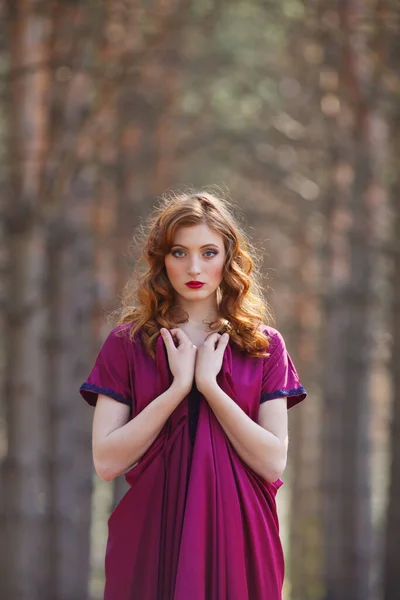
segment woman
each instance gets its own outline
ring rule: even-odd
[[[165,197],[150,218],[136,280],[127,284],[117,326],[108,334],[89,376],[79,389],[84,399],[95,407],[93,426],[93,457],[97,474],[108,482],[123,473],[131,487],[110,516],[105,565],[106,569],[105,600],[280,600],[285,570],[275,500],[286,463],[288,443],[287,409],[307,397],[280,333],[265,323],[269,316],[247,242],[226,202],[206,192]]]

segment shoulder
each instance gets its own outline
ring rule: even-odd
[[[135,323],[130,322],[129,323],[119,324],[113,327],[109,332],[103,344],[110,350],[116,352],[128,352],[132,350],[137,341],[140,340],[140,336],[139,332],[135,332],[133,336],[131,332]]]
[[[272,337],[278,334],[279,336],[280,334],[280,332],[278,330],[271,326],[264,323],[262,323],[259,327],[259,331],[260,331],[265,335],[269,337]]]
[[[274,351],[285,348],[285,342],[283,336],[280,331],[273,327],[269,325],[262,323],[258,329],[268,338],[269,342],[269,346],[267,350],[269,354]]]
[[[131,333],[134,327],[134,322],[129,322],[127,323],[119,324],[112,328],[107,336],[111,338],[116,338],[124,340],[128,342],[131,341],[135,341],[140,338],[138,330],[132,337]]]

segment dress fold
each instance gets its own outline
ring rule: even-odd
[[[155,440],[138,463],[124,475],[130,488],[111,514],[108,523],[108,537],[105,560],[106,578],[104,600],[281,600],[284,574],[284,562],[275,497],[283,481],[268,482],[254,472],[238,455],[206,400],[195,387],[175,408]],[[274,341],[269,364],[264,358],[250,356],[231,343],[226,346],[221,370],[217,376],[217,384],[250,418],[257,421],[261,397],[265,398],[294,389],[301,391],[291,402],[298,402],[306,396],[279,333],[271,328],[267,329]],[[90,376],[82,387],[82,394],[89,403],[95,403],[95,394],[90,386],[107,387],[111,385],[126,398],[130,393],[132,418],[171,385],[173,378],[169,367],[166,349],[161,334],[157,340],[155,361],[150,357],[141,341],[124,341],[124,353],[116,354],[117,342],[113,338],[110,359],[106,356],[106,344]],[[118,355],[118,364],[114,369],[111,363]],[[123,379],[129,376],[129,386]]]

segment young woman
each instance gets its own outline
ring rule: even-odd
[[[80,388],[80,394],[95,408],[93,426],[93,456],[96,473],[107,482],[124,473],[130,488],[110,516],[105,565],[106,571],[105,600],[281,600],[284,566],[275,498],[286,463],[288,444],[287,409],[307,397],[280,332],[266,323],[270,314],[262,293],[249,245],[227,202],[206,192],[166,197],[152,212],[137,267],[137,277],[126,285],[118,322],[105,341],[89,376]]]

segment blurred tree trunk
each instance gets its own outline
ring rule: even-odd
[[[286,54],[290,60],[280,77],[280,84],[285,92],[283,109],[300,131],[307,132],[294,143],[288,134],[280,164],[288,170],[293,169],[291,190],[300,214],[293,225],[289,243],[293,243],[293,267],[288,286],[294,296],[294,304],[291,316],[294,323],[293,331],[299,374],[310,396],[299,408],[289,412],[290,522],[288,556],[288,578],[290,582],[290,597],[297,600],[321,600],[323,592],[323,549],[321,489],[321,384],[322,366],[320,361],[321,291],[321,265],[322,225],[320,182],[324,179],[320,155],[315,151],[323,145],[320,123],[314,118],[319,110],[318,97],[319,69],[310,59],[310,48],[315,50],[315,5],[304,6],[304,18],[289,20],[285,25],[288,30]],[[299,179],[294,186],[296,175]],[[291,176],[286,178],[289,184]]]
[[[400,584],[399,555],[400,523],[400,509],[399,505],[400,491],[400,370],[399,366],[400,348],[400,174],[400,112],[399,107],[400,95],[398,91],[391,96],[395,113],[391,123],[391,177],[393,178],[391,187],[392,217],[393,223],[391,248],[393,259],[393,269],[391,277],[392,291],[391,334],[392,335],[391,372],[393,396],[393,405],[391,418],[389,486],[385,533],[385,541],[383,567],[383,582],[384,600],[397,600],[399,594]],[[400,47],[400,41],[397,34],[391,54],[391,64],[393,71],[398,77],[400,73],[399,65]]]
[[[5,535],[4,486],[2,479],[2,466],[7,451],[6,410],[6,355],[7,351],[6,322],[6,310],[8,274],[10,270],[9,259],[9,244],[6,220],[9,200],[11,196],[10,187],[10,170],[9,166],[10,160],[7,121],[6,117],[8,113],[7,86],[7,73],[9,66],[9,58],[7,45],[5,43],[0,49],[0,154],[3,158],[0,165],[0,292],[0,573],[4,572],[6,553]],[[0,6],[0,37],[5,38],[6,8],[3,2]],[[0,598],[5,596],[5,588],[0,577]]]
[[[89,567],[89,537],[91,502],[91,471],[90,409],[73,405],[78,385],[86,375],[86,365],[91,354],[92,331],[89,316],[92,309],[93,269],[89,231],[91,224],[90,204],[92,197],[94,172],[90,168],[90,143],[75,148],[77,134],[87,113],[89,94],[86,75],[80,73],[79,56],[86,56],[81,47],[84,15],[79,6],[68,3],[33,7],[23,2],[9,5],[12,81],[9,111],[11,115],[10,162],[13,166],[11,191],[8,204],[8,233],[10,252],[10,278],[7,309],[7,366],[6,423],[9,440],[8,454],[4,467],[6,486],[4,515],[6,519],[7,576],[5,597],[15,600],[86,598]],[[64,185],[71,173],[75,173],[67,195]],[[25,72],[16,70],[29,67]]]
[[[9,165],[10,158],[7,122],[8,107],[9,101],[6,94],[8,77],[7,72],[9,68],[9,58],[7,45],[0,49],[0,129],[1,133],[0,140],[0,152],[3,158],[0,168],[0,187],[1,191],[0,200],[0,573],[5,573],[7,557],[6,542],[6,518],[3,473],[4,462],[7,452],[6,407],[7,390],[6,385],[6,373],[8,345],[8,333],[6,325],[7,317],[8,283],[8,273],[10,269],[10,245],[6,220],[11,194],[11,182]],[[3,2],[0,6],[0,29],[0,35],[5,39],[6,8]],[[7,591],[5,577],[0,577],[0,597],[5,597]]]
[[[399,179],[397,173],[397,181],[393,189],[393,203],[395,211],[393,216],[395,221],[393,242],[394,268],[392,276],[393,289],[392,340],[393,338],[391,367],[393,396],[393,407],[391,421],[390,454],[391,458],[390,467],[388,508],[386,518],[386,541],[384,555],[383,582],[384,600],[397,600],[399,594],[400,584],[399,557],[400,519],[399,499],[400,495],[400,370],[399,366],[400,348],[400,209],[399,205],[400,191]],[[396,132],[396,145],[399,152],[400,127]],[[398,153],[396,162],[399,168]]]
[[[320,455],[319,448],[321,443],[319,386],[315,384],[312,389],[308,382],[318,382],[321,374],[318,358],[321,349],[317,347],[320,321],[319,298],[315,292],[319,287],[320,275],[317,270],[318,250],[312,236],[312,217],[295,234],[297,258],[293,280],[298,290],[295,303],[293,337],[296,342],[296,361],[302,382],[308,391],[309,396],[299,409],[290,414],[289,440],[290,490],[290,536],[288,570],[290,582],[291,597],[301,600],[317,600],[321,598],[322,588],[322,555],[323,541],[321,533],[322,518],[321,511],[320,478]]]
[[[91,356],[93,349],[93,330],[91,318],[93,310],[94,290],[93,252],[91,230],[91,206],[94,174],[83,161],[78,168],[65,199],[63,218],[53,229],[48,248],[51,256],[49,278],[54,286],[51,296],[54,327],[51,342],[54,369],[52,418],[53,495],[54,532],[53,543],[53,565],[55,577],[55,590],[53,598],[64,600],[87,597],[88,576],[90,571],[90,545],[92,466],[91,425],[93,416],[90,407],[73,403],[77,392],[77,381],[83,381],[87,375],[85,356]]]
[[[372,68],[367,61],[365,33],[359,25],[366,17],[363,6],[350,2],[340,4],[334,13],[330,4],[322,15],[321,23],[325,36],[325,61],[321,68],[324,78],[330,81],[330,89],[321,99],[322,112],[330,122],[327,139],[330,149],[330,190],[327,196],[327,280],[325,306],[326,321],[325,330],[326,351],[325,360],[322,454],[322,470],[325,517],[325,542],[326,546],[325,595],[326,600],[364,600],[369,597],[372,560],[372,545],[370,439],[370,375],[372,371],[377,320],[377,284],[379,280],[379,246],[381,242],[385,195],[381,180],[381,170],[386,150],[385,128],[379,108],[382,62],[376,62]]]
[[[87,375],[87,364],[92,360],[94,345],[94,323],[92,319],[96,300],[94,242],[92,236],[96,173],[93,154],[94,144],[92,134],[82,135],[86,123],[91,120],[94,109],[93,78],[88,74],[94,71],[99,31],[99,7],[92,10],[83,3],[64,2],[57,5],[54,14],[52,56],[55,66],[50,113],[53,117],[51,147],[48,158],[47,182],[47,198],[52,207],[49,219],[48,249],[49,261],[49,302],[52,320],[49,335],[49,360],[51,376],[49,411],[52,419],[52,515],[53,519],[52,540],[52,599],[63,600],[87,598],[90,569],[90,539],[93,470],[91,437],[92,409],[80,402],[74,403],[79,385]]]
[[[48,587],[50,576],[50,535],[49,520],[50,490],[49,469],[50,425],[47,407],[47,389],[48,373],[44,349],[48,332],[48,308],[44,300],[44,286],[47,264],[44,224],[40,192],[43,173],[43,162],[48,142],[48,103],[50,83],[49,57],[51,25],[47,11],[41,6],[20,1],[8,4],[8,38],[11,74],[8,79],[9,149],[7,162],[13,166],[7,200],[7,238],[9,250],[9,277],[5,310],[6,390],[5,398],[8,451],[3,470],[4,489],[3,494],[4,508],[2,528],[4,532],[5,563],[1,579],[5,586],[4,598],[15,600],[49,600]]]

